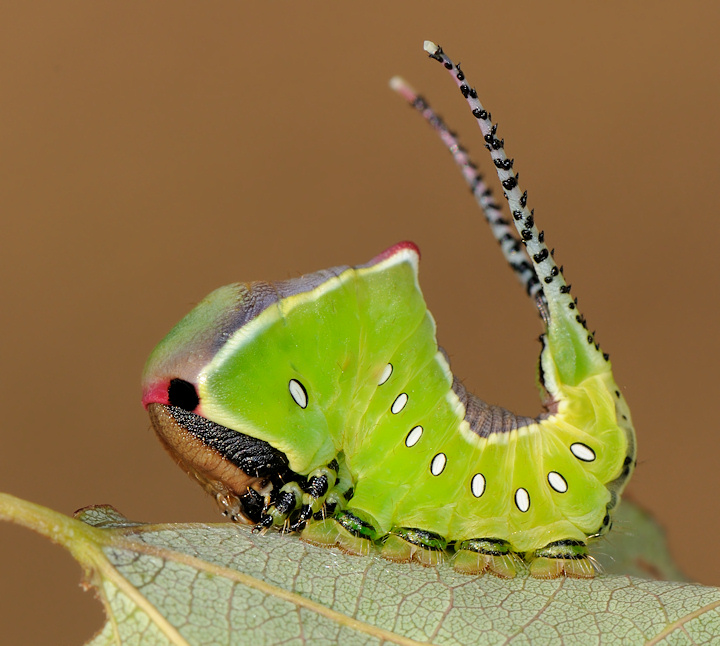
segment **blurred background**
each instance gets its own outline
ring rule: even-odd
[[[236,280],[283,279],[335,264],[360,264],[399,240],[412,239],[422,248],[421,283],[456,373],[482,398],[528,415],[540,411],[534,381],[540,320],[504,263],[453,163],[435,135],[386,85],[398,73],[426,94],[488,171],[489,166],[476,125],[450,78],[421,49],[426,37],[440,43],[462,67],[497,121],[546,236],[604,350],[611,353],[616,376],[632,408],[639,439],[639,466],[627,492],[664,524],[678,563],[691,579],[719,586],[718,423],[714,413],[720,361],[718,288],[714,247],[720,236],[717,205],[720,93],[717,80],[719,6],[701,2],[596,5],[416,0],[412,3],[68,2],[5,3],[0,10],[0,178],[2,242],[0,489],[70,514],[86,504],[111,503],[131,519],[159,522],[220,520],[213,503],[164,454],[140,405],[139,378],[145,358],[157,342],[206,292]],[[80,569],[65,551],[30,532],[5,523],[0,526],[0,633],[5,643],[81,644],[102,625],[102,606],[79,588]]]

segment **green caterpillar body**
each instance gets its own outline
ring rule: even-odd
[[[614,380],[608,358],[595,343],[533,221],[524,221],[523,244],[538,243],[532,262],[513,265],[539,303],[546,325],[538,372],[545,412],[536,418],[518,416],[474,397],[453,377],[446,353],[437,345],[434,321],[427,308],[418,283],[419,252],[412,243],[399,243],[365,265],[337,267],[283,282],[228,285],[213,292],[177,325],[149,357],[143,379],[143,401],[166,448],[216,498],[222,510],[237,520],[298,531],[305,540],[365,555],[377,544],[386,558],[434,564],[452,552],[454,566],[461,571],[513,577],[527,560],[535,577],[594,576],[595,567],[585,548],[587,540],[610,529],[612,511],[635,465],[635,441],[629,410]]]

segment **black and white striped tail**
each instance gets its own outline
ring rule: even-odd
[[[541,287],[524,247],[510,222],[502,216],[501,208],[495,201],[492,194],[477,166],[470,158],[466,150],[460,143],[456,134],[452,132],[427,102],[424,97],[420,95],[401,77],[397,76],[391,79],[389,86],[409,102],[434,129],[453,157],[489,225],[494,236],[499,243],[503,255],[520,282],[531,297],[544,299]]]

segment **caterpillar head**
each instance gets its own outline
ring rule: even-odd
[[[148,411],[154,429],[163,446],[181,467],[215,497],[222,511],[237,520],[257,522],[268,493],[289,475],[288,460],[282,452],[275,449],[267,442],[230,429],[207,418],[200,394],[208,366],[233,329],[238,326],[237,313],[247,292],[247,286],[235,284],[216,289],[182,319],[155,349],[147,361],[142,377],[143,405]]]
[[[143,376],[143,402],[161,441],[178,463],[216,497],[224,511],[249,506],[238,499],[247,494],[255,507],[288,482],[302,483],[310,473],[331,463],[341,450],[342,434],[352,425],[348,420],[359,385],[359,370],[370,385],[376,383],[388,363],[368,359],[369,349],[359,339],[373,337],[371,332],[360,333],[360,321],[369,316],[368,326],[374,328],[384,319],[398,325],[406,316],[424,316],[425,306],[417,285],[418,249],[411,243],[399,243],[361,267],[340,266],[285,281],[228,285],[213,292],[180,322],[150,355]],[[402,315],[386,311],[384,301],[407,304]],[[360,294],[373,303],[359,304]],[[408,294],[414,294],[416,299],[408,302]]]

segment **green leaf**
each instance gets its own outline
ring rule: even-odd
[[[457,574],[448,566],[433,568],[390,563],[376,557],[354,557],[304,544],[294,537],[271,533],[261,536],[235,524],[150,525],[130,522],[111,507],[94,507],[79,511],[76,519],[0,493],[0,518],[26,525],[66,547],[83,566],[87,582],[96,587],[108,614],[108,622],[89,646],[117,644],[451,644],[583,644],[706,643],[720,632],[720,589],[687,583],[654,581],[606,573],[591,581],[568,580],[540,581],[528,578],[505,581],[489,576],[478,578]],[[616,554],[606,569],[629,566],[648,572],[663,572],[667,564],[649,561],[656,556],[666,559],[657,529],[636,508],[626,506],[620,534],[607,545],[606,563],[612,550]],[[623,554],[614,548],[623,543]]]

